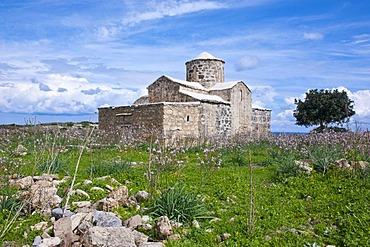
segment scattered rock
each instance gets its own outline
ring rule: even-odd
[[[92,206],[92,203],[89,201],[80,201],[76,202],[72,202],[73,207],[74,206],[77,206],[79,208],[88,208]]]
[[[75,192],[76,194],[80,196],[84,196],[90,199],[90,197],[88,193],[80,189],[76,189]]]
[[[32,246],[35,247],[39,246],[42,240],[41,236],[36,236],[33,242]]]
[[[41,213],[49,212],[50,213],[51,212],[46,210],[54,207],[58,207],[62,201],[62,200],[57,194],[57,189],[58,188],[54,187],[53,183],[45,180],[40,180],[31,186],[29,193],[23,195],[30,199],[32,208],[36,209],[41,211]]]
[[[165,247],[163,246],[165,245],[160,242],[147,242],[143,244],[138,247]]]
[[[135,244],[138,246],[141,246],[142,244],[147,242],[149,237],[144,234],[138,231],[134,230],[133,229],[132,233],[134,237]]]
[[[90,190],[91,191],[100,191],[104,192],[105,190],[103,188],[94,186],[95,187],[91,187]]]
[[[23,145],[19,144],[16,148],[15,151],[16,153],[23,156],[26,155],[28,150]]]
[[[294,161],[297,166],[304,172],[307,174],[311,174],[311,173],[313,169],[311,166],[312,162],[311,160],[296,160]]]
[[[21,190],[28,189],[34,184],[34,180],[32,176],[28,176],[23,178],[15,180],[10,180],[9,183],[12,186],[21,189]]]
[[[110,190],[108,191],[113,191],[115,189],[113,187],[109,185],[105,185],[106,189]]]
[[[77,227],[78,227],[88,214],[89,213],[78,213],[76,214],[75,214],[70,217],[71,219],[71,223],[72,231],[75,231]]]
[[[200,228],[199,222],[198,221],[194,219],[192,222],[192,226],[195,228]]]
[[[72,221],[70,217],[62,217],[54,223],[54,236],[59,238],[61,241],[61,247],[67,247],[72,246],[73,238],[72,225]]]
[[[171,224],[167,216],[163,216],[159,217],[159,218],[155,229],[161,239],[167,239],[168,236],[172,235],[173,232]]]
[[[179,234],[175,234],[168,236],[168,238],[166,239],[174,241],[179,240],[181,239],[181,235]]]
[[[44,222],[40,222],[36,224],[35,225],[30,227],[31,231],[45,230],[47,228],[48,222],[42,221]]]
[[[126,219],[123,223],[123,225],[129,228],[135,229],[138,226],[142,225],[143,221],[140,215],[135,215],[131,217],[132,218]]]
[[[38,247],[55,247],[60,245],[61,243],[61,239],[58,237],[52,237],[50,238],[42,239],[40,245],[39,243]],[[66,245],[61,245],[64,246]]]
[[[83,186],[84,184],[85,186],[93,183],[91,180],[86,180],[83,182]]]
[[[227,239],[232,235],[228,233],[224,233],[224,234],[217,236],[217,240],[219,243],[227,240]]]
[[[99,211],[95,211],[93,218],[93,223],[95,226],[108,227],[120,227],[122,226],[122,222],[120,218],[115,215],[114,213],[108,212]]]
[[[151,220],[149,215],[144,215],[140,218],[142,218],[142,222],[145,223],[149,222]]]
[[[212,219],[211,218],[210,223],[220,221],[221,219],[216,217]]]
[[[150,194],[148,192],[144,191],[141,191],[137,192],[135,196],[137,201],[140,202],[146,201],[150,199]]]
[[[87,233],[84,237],[83,242],[84,246],[105,247],[107,246],[112,247],[123,247],[121,246],[130,247],[136,247],[134,236],[131,231],[126,228],[122,227],[107,227],[95,226],[89,229],[88,229]]]

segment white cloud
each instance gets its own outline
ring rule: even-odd
[[[370,118],[370,106],[369,102],[370,96],[370,90],[361,90],[353,92],[342,86],[335,88],[341,91],[345,91],[350,99],[354,101],[354,109],[356,113],[359,117],[363,118],[365,117]]]
[[[225,4],[214,1],[200,0],[202,1],[177,0],[169,0],[171,1],[166,1],[158,3],[159,2],[155,1],[151,5],[151,9],[147,11],[141,12],[132,12],[126,17],[122,20],[122,24],[125,25],[137,24],[144,21],[153,20],[162,18],[167,17],[177,16],[190,13],[197,12],[205,10],[210,10],[224,8],[227,6]]]
[[[320,33],[315,32],[311,32],[309,33],[305,32],[303,33],[303,37],[304,39],[313,40],[320,40],[324,38],[324,35]]]
[[[251,56],[244,56],[235,63],[235,70],[239,72],[241,71],[254,69],[255,68],[257,67],[259,63],[259,59],[257,57]]]
[[[0,99],[0,111],[4,112],[60,114],[82,114],[95,112],[100,105],[121,105],[130,104],[143,93],[139,90],[137,91],[121,88],[114,88],[103,84],[95,83],[90,83],[87,79],[57,74],[50,74],[45,77],[42,83],[35,83],[31,81],[27,81],[19,82],[10,87],[7,83],[0,84],[0,93],[2,96]]]
[[[253,96],[253,107],[260,107],[264,108],[268,105],[274,101],[274,99],[277,95],[274,88],[270,86],[254,86],[256,87],[252,87],[251,89]]]

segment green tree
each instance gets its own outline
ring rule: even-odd
[[[349,99],[348,94],[344,91],[339,92],[337,89],[333,90],[323,90],[314,89],[310,90],[306,93],[304,101],[295,99],[296,108],[293,115],[296,119],[296,124],[306,126],[304,127],[319,125],[321,129],[327,128],[329,124],[334,123],[343,125],[342,124],[349,120],[349,118],[355,114],[355,112],[353,109],[353,101]]]

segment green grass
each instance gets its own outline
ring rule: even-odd
[[[232,145],[224,148],[202,146],[180,149],[168,149],[163,152],[172,152],[168,157],[156,155],[157,163],[153,163],[152,171],[158,174],[152,201],[142,203],[141,208],[146,207],[169,208],[172,210],[157,211],[154,215],[166,214],[187,224],[177,231],[184,236],[181,240],[168,242],[166,246],[283,246],[320,246],[332,245],[339,246],[369,246],[370,239],[370,169],[349,171],[330,168],[334,159],[350,155],[354,156],[361,152],[361,159],[370,160],[360,145],[356,145],[356,154],[352,154],[354,149],[342,150],[333,150],[325,146],[317,146],[306,154],[281,148],[267,142]],[[15,213],[10,205],[13,201],[18,202],[15,196],[18,192],[7,187],[6,175],[17,173],[23,175],[38,175],[49,170],[59,174],[60,178],[66,175],[73,175],[80,151],[81,134],[68,137],[58,132],[59,137],[32,128],[29,133],[14,133],[1,139],[0,146],[4,152],[0,153],[1,195],[3,199],[11,190],[12,196],[0,201],[0,225],[4,225]],[[153,181],[149,181],[147,177],[150,145],[143,144],[130,146],[111,143],[99,143],[99,137],[94,137],[94,144],[84,151],[77,175],[75,188],[87,191],[94,202],[107,196],[107,192],[96,191],[90,193],[90,188],[94,186],[103,187],[109,183],[109,179],[97,180],[96,178],[109,175],[128,187],[130,195],[142,190],[150,191]],[[31,232],[29,227],[45,219],[37,214],[27,214],[23,213],[16,220],[10,229],[0,241],[1,245],[8,241],[14,241],[17,246],[32,244],[33,238],[40,232]],[[316,168],[310,176],[295,170],[294,159],[308,159],[310,154],[314,160]],[[254,233],[250,233],[248,224],[250,206],[249,167],[251,161],[253,166]],[[139,212],[133,208],[120,208],[116,211],[125,219]],[[19,142],[28,149],[27,156],[19,156],[13,152]],[[71,179],[59,186],[59,195],[65,198]],[[231,236],[221,244],[217,242],[217,237],[227,232]],[[189,222],[195,218],[199,218],[200,228],[193,228]],[[187,210],[202,205],[202,210],[198,213]],[[83,185],[85,179],[93,180],[93,184]],[[74,195],[70,201],[85,199]],[[36,138],[41,144],[34,149]],[[155,233],[151,231],[146,233],[155,238]],[[175,202],[180,202],[172,212]],[[170,190],[174,186],[179,190]],[[181,188],[174,185],[181,184]]]

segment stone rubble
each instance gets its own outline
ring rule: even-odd
[[[111,179],[110,181],[119,187],[107,186],[109,193],[107,197],[95,203],[88,201],[72,202],[70,203],[78,209],[72,211],[67,208],[61,208],[62,199],[57,194],[58,189],[56,185],[61,183],[57,175],[52,175],[44,174],[41,176],[27,177],[21,178],[14,176],[9,180],[9,184],[17,188],[22,190],[21,196],[29,201],[30,210],[41,212],[45,217],[49,217],[49,221],[40,222],[31,227],[31,231],[43,231],[40,235],[35,237],[33,241],[32,247],[101,247],[105,246],[116,247],[126,246],[139,247],[162,247],[165,245],[160,242],[149,242],[150,238],[136,229],[140,228],[148,230],[152,229],[150,216],[146,215],[135,215],[123,221],[118,214],[109,211],[120,206],[127,206],[137,204],[138,201],[144,201],[150,199],[150,194],[142,190],[135,195],[129,196],[127,187],[120,184],[115,180]],[[162,239],[167,240],[172,234],[172,228],[170,222],[167,217],[161,217],[159,221],[156,225]],[[75,189],[75,193],[87,198],[91,198],[86,191]],[[180,239],[181,236],[174,235],[171,239]],[[89,181],[84,184],[90,184]]]

